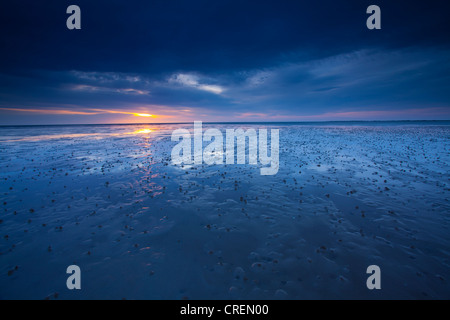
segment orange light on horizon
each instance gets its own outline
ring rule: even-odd
[[[136,116],[141,117],[154,117],[154,115],[141,113],[135,113],[132,115]]]

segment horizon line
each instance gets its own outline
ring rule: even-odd
[[[414,120],[325,120],[307,121],[309,120],[301,121],[202,121],[202,123],[209,124],[227,124],[225,123],[234,124],[266,123],[269,124],[289,124],[312,123],[339,123],[343,122],[360,123],[391,122],[450,122],[450,119],[440,120],[419,120]],[[186,124],[190,124],[196,121],[190,121],[188,122],[172,122],[150,123],[95,123],[85,124],[81,123],[77,124],[0,124],[0,127],[26,127],[49,126],[96,126],[119,125],[123,126],[128,125],[165,125]]]

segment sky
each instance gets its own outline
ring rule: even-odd
[[[257,0],[193,0],[105,1],[65,0],[29,1],[14,0],[0,3],[0,125],[190,122],[194,121],[215,122],[367,120],[450,120],[450,2],[441,0],[414,1],[354,0]],[[81,30],[70,30],[66,27],[67,7],[74,4],[81,8]],[[374,4],[381,8],[381,30],[370,30],[366,27],[367,7]]]

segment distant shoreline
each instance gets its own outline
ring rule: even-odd
[[[419,124],[450,125],[450,120],[336,120],[332,121],[294,121],[284,122],[258,121],[228,122],[202,122],[205,124],[211,124],[252,125],[262,124],[269,125],[347,125],[356,125],[360,124],[369,125],[375,125],[392,124],[396,125],[411,124]],[[39,124],[31,125],[27,124],[7,125],[0,125],[0,128],[27,127],[80,127],[87,126],[85,127],[102,126],[128,126],[151,125],[188,125],[194,122],[168,122],[166,123],[120,123],[98,124]]]

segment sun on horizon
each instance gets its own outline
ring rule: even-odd
[[[135,113],[132,115],[139,117],[155,117],[154,115],[143,113]]]

